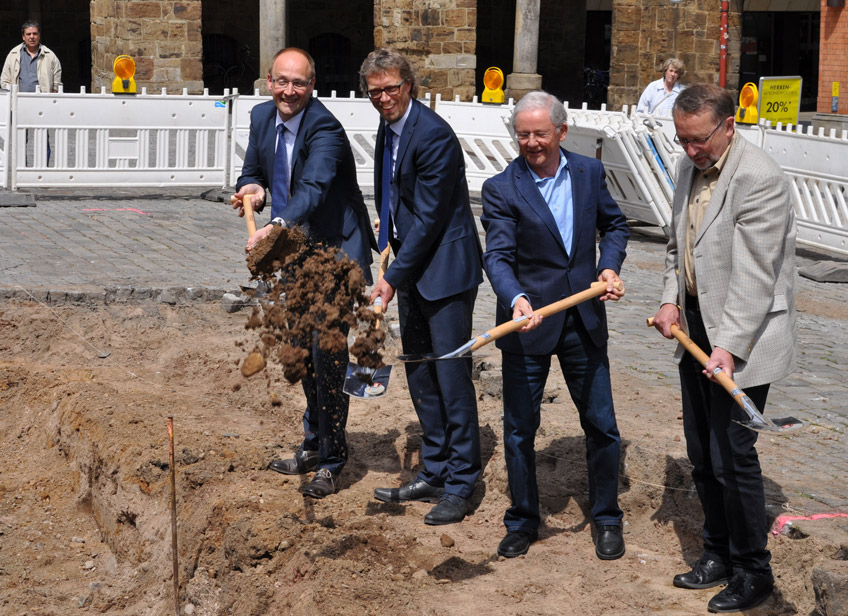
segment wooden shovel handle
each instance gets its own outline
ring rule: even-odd
[[[670,328],[671,333],[677,340],[702,366],[706,367],[709,357],[697,344],[692,341],[690,337],[675,324],[672,324]],[[743,390],[724,372],[717,368],[713,375],[726,391],[736,400],[738,404],[743,405],[742,398],[745,395]],[[653,327],[654,319],[651,317],[647,319],[647,326]]]
[[[252,204],[253,196],[252,194],[247,194],[242,199],[242,205],[250,239],[257,229],[255,219],[254,209]],[[238,200],[236,196],[232,195],[229,202],[234,205]]]
[[[562,299],[535,310],[534,313],[546,317],[565,310],[591,298],[600,296],[606,293],[607,283],[597,281],[592,283],[588,289]],[[526,325],[527,319],[507,321],[477,337],[476,341],[468,350],[473,351],[487,344],[517,330]],[[621,282],[616,282],[615,287],[620,290],[623,286]]]

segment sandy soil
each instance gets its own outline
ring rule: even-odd
[[[0,307],[0,452],[5,463],[0,478],[0,613],[11,615],[94,613],[140,616],[174,613],[167,416],[175,418],[180,598],[182,613],[199,615],[320,614],[654,614],[704,614],[713,591],[682,591],[671,586],[671,577],[699,555],[700,508],[691,486],[678,411],[679,397],[668,398],[669,389],[613,365],[615,396],[624,443],[621,503],[625,511],[627,554],[618,562],[596,560],[588,522],[583,438],[560,374],[551,376],[537,448],[544,523],[540,539],[524,558],[500,560],[495,551],[504,531],[501,520],[509,499],[501,442],[500,401],[482,393],[479,407],[485,468],[472,513],[463,524],[432,528],[422,523],[429,504],[390,505],[372,499],[373,488],[408,481],[416,472],[420,433],[400,368],[396,368],[386,397],[352,403],[348,428],[351,451],[339,493],[321,501],[302,498],[299,490],[311,477],[286,477],[265,469],[272,458],[289,455],[301,437],[302,394],[274,364],[247,380],[239,365],[256,343],[255,332],[245,329],[247,313],[225,314],[218,305],[57,307],[9,301]],[[771,540],[778,589],[774,597],[751,614],[810,614],[816,604],[810,577],[815,566],[846,569],[833,544],[818,537],[773,536]],[[497,370],[498,355],[493,349],[483,357],[488,368]],[[770,494],[771,508],[779,507],[779,495]]]

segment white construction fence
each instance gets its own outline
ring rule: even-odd
[[[221,96],[159,93],[119,96],[104,93],[25,93],[0,91],[0,188],[13,190],[38,187],[166,186],[233,187],[241,170],[249,136],[250,112],[254,106],[270,97],[226,92]],[[669,231],[674,180],[682,149],[673,142],[674,128],[671,118],[657,118],[627,111],[590,110],[586,108],[569,109],[567,149],[604,161],[610,191],[628,217]],[[760,126],[738,126],[740,133],[773,156],[790,178],[799,227],[799,242],[848,255],[848,166],[848,134],[802,131],[795,126]],[[508,127],[513,104],[496,105],[442,100],[438,95],[435,100],[423,99],[451,125],[464,149],[468,184],[472,191],[479,190],[486,179],[503,170],[518,153]],[[333,94],[320,98],[345,127],[355,155],[360,185],[372,187],[375,144],[379,116],[367,99]]]

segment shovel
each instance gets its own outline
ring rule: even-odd
[[[804,424],[792,416],[770,420],[764,417],[753,402],[737,384],[717,366],[712,372],[716,379],[722,386],[735,400],[749,418],[743,421],[734,419],[735,422],[745,427],[758,432],[774,432],[783,433],[792,432],[801,428]],[[677,325],[672,324],[671,333],[700,364],[705,367],[709,359],[708,355],[702,350]],[[647,325],[653,328],[653,318],[647,318]]]
[[[529,318],[525,315],[499,325],[472,339],[457,349],[444,355],[432,354],[414,354],[401,355],[396,358],[404,363],[428,361],[456,359],[470,356],[472,352],[491,342],[520,329]],[[591,298],[600,296],[606,293],[607,283],[596,281],[591,284],[590,288],[538,309],[533,313],[546,317],[565,310]],[[615,284],[617,289],[622,289],[621,282]]]
[[[355,397],[369,399],[383,396],[387,389],[391,373],[392,366],[384,366],[380,368],[368,368],[349,362],[343,389],[344,393]],[[378,282],[383,276],[388,266],[390,246],[386,246],[380,256],[378,272]],[[373,309],[376,317],[373,329],[379,330],[382,322],[382,298],[378,297],[374,302]]]
[[[272,234],[254,246],[247,259],[249,270],[254,277],[273,272],[275,263],[284,260],[286,255],[296,252],[298,247],[297,239],[292,237],[291,230],[286,228],[272,230]],[[250,238],[257,230],[254,210],[252,204],[253,194],[247,194],[241,200],[248,232]],[[230,199],[232,204],[238,202],[234,194]]]

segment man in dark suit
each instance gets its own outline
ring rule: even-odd
[[[478,286],[482,282],[481,249],[469,199],[462,148],[447,122],[416,100],[418,80],[407,59],[393,50],[377,49],[366,58],[360,70],[360,86],[381,116],[375,156],[376,201],[380,214],[379,249],[390,243],[396,257],[372,293],[372,301],[379,297],[385,308],[397,292],[403,352],[448,354],[471,338],[472,313]],[[470,359],[405,364],[410,394],[422,428],[422,468],[413,482],[399,488],[377,488],[374,497],[385,502],[420,501],[438,502],[425,517],[426,524],[447,524],[461,521],[468,511],[470,498],[481,471],[478,416]]]
[[[511,558],[526,553],[538,534],[540,518],[534,447],[535,435],[540,423],[540,405],[553,354],[557,356],[586,437],[589,501],[594,524],[597,557],[607,560],[620,558],[625,550],[621,527],[622,514],[617,501],[620,452],[620,438],[615,418],[610,381],[605,310],[598,298],[543,319],[532,310],[588,288],[596,280],[606,282],[608,288],[600,300],[618,299],[624,292],[614,287],[624,258],[629,231],[625,217],[607,190],[602,163],[567,151],[559,147],[567,133],[567,115],[561,102],[545,92],[532,92],[523,97],[514,110],[511,122],[521,154],[504,171],[483,183],[483,225],[486,230],[485,268],[497,297],[497,324],[526,316],[528,323],[518,333],[501,338],[496,344],[502,351],[505,455],[512,503],[504,518],[507,533],[497,549],[500,555]],[[596,254],[596,232],[600,235],[600,259]]]
[[[340,123],[312,94],[315,81],[314,61],[307,52],[292,47],[276,53],[266,79],[274,100],[255,106],[251,113],[250,135],[241,176],[237,183],[235,207],[243,217],[242,198],[251,193],[259,210],[265,205],[265,190],[271,188],[271,222],[248,239],[248,250],[269,234],[272,225],[301,226],[312,241],[338,247],[360,264],[370,285],[371,248],[377,248],[356,176],[355,163],[349,142]],[[305,437],[292,459],[271,461],[270,469],[286,474],[302,474],[318,469],[315,475],[303,493],[316,499],[337,492],[339,475],[347,459],[345,431],[349,400],[342,390],[349,356],[347,348],[337,353],[325,352],[313,341],[303,384],[307,405],[303,420]]]

